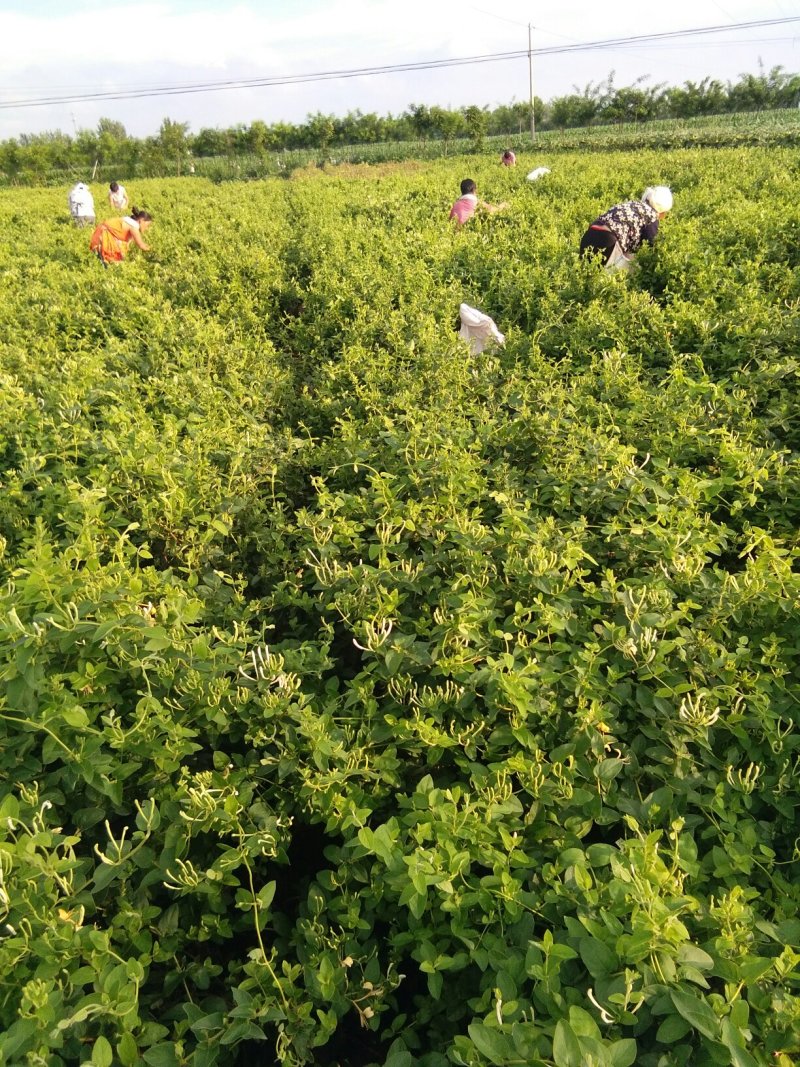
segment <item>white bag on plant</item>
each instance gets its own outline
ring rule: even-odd
[[[478,354],[488,346],[494,344],[503,345],[506,337],[499,330],[492,318],[479,310],[461,302],[459,311],[461,324],[458,336],[468,342],[471,354]]]
[[[624,253],[618,241],[612,250],[611,254],[605,266],[606,271],[610,272],[629,271],[633,268],[633,258]]]
[[[543,166],[541,166],[528,173],[527,178],[528,181],[536,181],[545,175],[551,173],[550,168]]]

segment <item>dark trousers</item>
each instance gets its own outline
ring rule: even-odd
[[[600,230],[589,228],[582,237],[579,250],[582,257],[588,254],[597,255],[602,255],[604,265],[608,262],[617,241],[616,235],[607,230]]]

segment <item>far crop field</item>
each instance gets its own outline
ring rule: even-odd
[[[66,188],[0,192],[0,1065],[427,1067],[761,1067],[800,1064],[800,674],[800,163],[794,147],[534,154],[507,172],[494,155],[404,165],[311,167],[288,179],[214,185],[200,177],[128,183],[135,204],[152,211],[151,251],[105,271],[66,216]],[[576,255],[581,232],[602,210],[656,182],[672,186],[676,205],[631,277],[611,276]],[[490,314],[506,336],[505,347],[472,356],[455,331],[462,300]],[[509,210],[454,230],[446,215],[464,176]],[[543,163],[553,172],[530,184],[525,171]]]

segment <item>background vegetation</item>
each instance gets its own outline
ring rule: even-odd
[[[203,128],[193,135],[186,124],[165,118],[156,137],[130,138],[122,124],[110,118],[101,119],[96,130],[82,129],[73,137],[59,131],[23,136],[0,143],[0,182],[7,184],[56,184],[91,176],[105,180],[197,173],[214,178],[275,176],[313,158],[333,158],[354,162],[436,157],[449,154],[459,145],[480,152],[487,138],[497,138],[519,149],[530,145],[530,106],[526,100],[491,109],[474,105],[457,110],[413,104],[400,116],[380,116],[358,110],[341,117],[317,112],[301,124],[255,122],[226,129]],[[609,142],[609,127],[627,131],[628,142],[614,142],[617,148],[641,145],[641,124],[671,118],[679,123],[653,131],[652,146],[717,145],[728,143],[794,143],[797,133],[800,76],[778,68],[744,76],[726,85],[710,77],[678,87],[647,86],[645,78],[628,87],[615,87],[613,72],[606,81],[546,102],[535,99],[535,123],[539,134],[599,126],[605,128],[600,139],[590,137],[593,148]],[[710,116],[735,116],[735,130],[723,122],[698,132],[685,124]],[[580,138],[544,137],[543,146],[577,149],[587,142],[585,132]],[[781,130],[748,119],[780,111]]]

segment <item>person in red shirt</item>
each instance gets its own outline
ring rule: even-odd
[[[516,165],[516,157],[514,152],[510,149],[506,149],[502,155],[501,162],[505,167],[512,167]]]
[[[464,179],[460,184],[461,196],[454,203],[448,217],[461,225],[470,219],[479,208],[491,214],[504,209],[509,205],[505,202],[498,205],[493,205],[479,199],[477,195],[475,181],[471,179]]]

